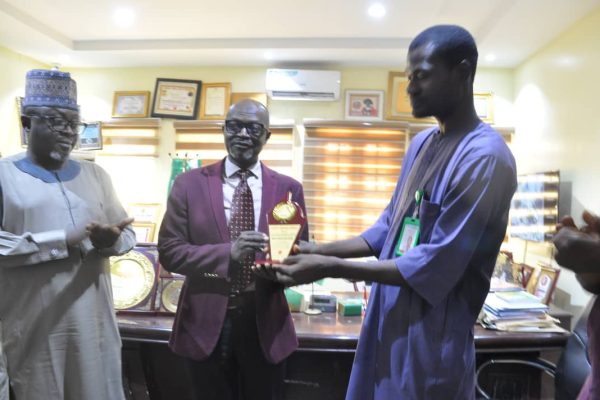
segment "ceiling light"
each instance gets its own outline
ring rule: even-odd
[[[496,60],[497,58],[497,57],[494,53],[490,53],[485,56],[485,60],[488,62],[492,62]]]
[[[118,27],[125,28],[131,27],[134,24],[136,17],[135,13],[132,8],[121,7],[114,10],[113,16],[113,20]]]
[[[268,51],[267,50],[264,54],[265,61],[266,60],[272,60],[274,57],[272,52]]]
[[[373,3],[368,9],[368,13],[370,17],[377,18],[382,18],[386,13],[385,7],[380,3]]]

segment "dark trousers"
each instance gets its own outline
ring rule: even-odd
[[[237,307],[228,310],[218,344],[208,359],[201,361],[187,359],[187,365],[190,372],[195,400],[283,400],[283,382],[285,371],[284,361],[278,364],[271,364],[264,357],[258,338],[254,297],[254,293],[244,294],[241,301],[236,302]]]

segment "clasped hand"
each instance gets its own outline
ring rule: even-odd
[[[115,224],[103,224],[96,222],[91,222],[84,226],[75,227],[68,230],[66,234],[66,240],[68,245],[72,246],[76,245],[86,238],[89,237],[92,244],[96,249],[101,249],[109,247],[115,243],[126,226],[132,223],[134,219],[132,218],[126,218]]]

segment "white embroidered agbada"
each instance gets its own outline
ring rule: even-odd
[[[0,316],[2,332],[2,349],[5,354],[8,373],[16,398],[20,400],[119,400],[124,398],[121,373],[121,345],[112,300],[108,256],[124,254],[135,245],[135,235],[129,225],[112,247],[99,251],[93,248],[88,238],[77,247],[68,249],[65,239],[65,228],[92,221],[115,224],[127,217],[116,196],[108,174],[94,163],[70,160],[57,172],[48,171],[32,163],[25,154],[0,160],[0,212],[2,228],[0,232]]]

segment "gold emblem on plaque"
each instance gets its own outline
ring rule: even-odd
[[[133,250],[124,255],[110,257],[110,266],[114,305],[116,310],[126,310],[142,303],[150,294],[155,283],[156,273],[152,262],[143,253]]]
[[[174,279],[166,283],[163,289],[161,297],[163,306],[167,311],[174,313],[177,311],[178,302],[183,284],[184,280],[182,279]]]
[[[296,213],[297,213],[296,208],[291,202],[281,202],[276,205],[273,210],[273,216],[277,221],[282,222],[286,222],[290,220],[295,217]]]

